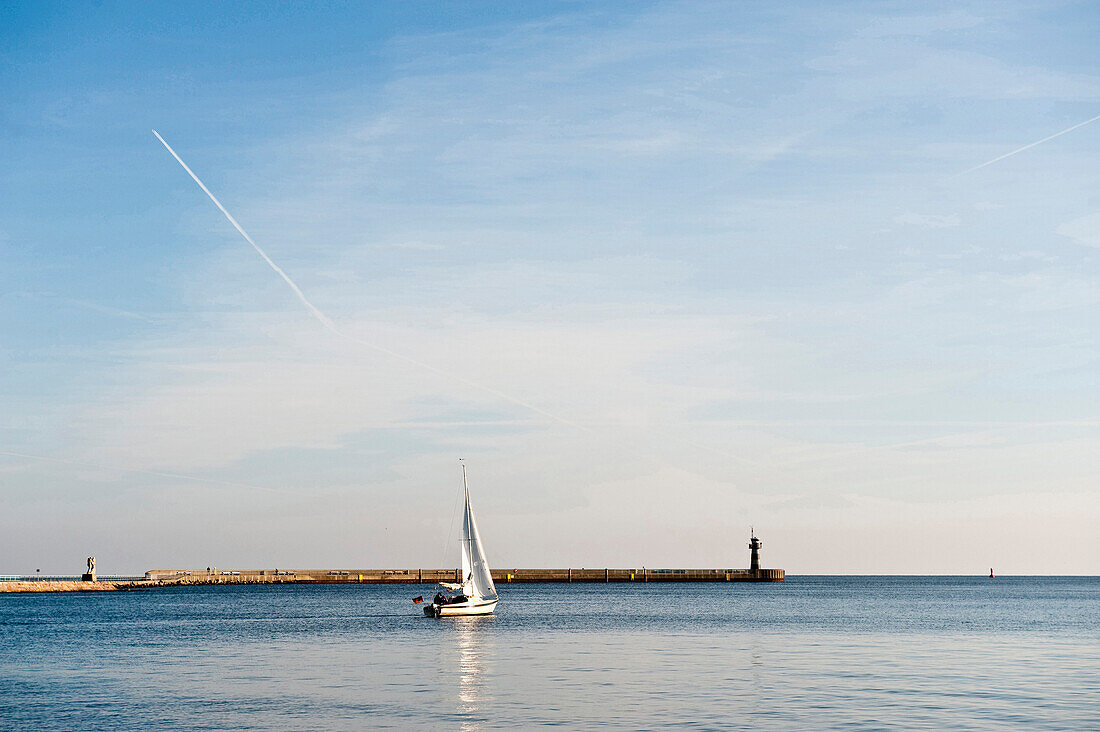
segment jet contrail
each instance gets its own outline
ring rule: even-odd
[[[326,328],[335,333],[340,333],[334,323],[322,312],[309,301],[301,290],[281,268],[271,260],[269,256],[260,248],[214,195],[154,128],[153,133],[198,185],[202,189],[236,229],[284,281],[289,285],[300,300],[309,310]]]
[[[990,160],[956,174],[961,175],[975,171],[1034,147],[1096,121],[1100,119],[1100,114],[1085,121],[1081,122],[1061,131]]]
[[[151,131],[209,198],[221,211],[234,227],[278,275],[283,279],[313,316],[328,330],[337,336],[471,387],[493,395],[499,398],[525,408],[554,421],[586,431],[592,431],[588,428],[542,409],[534,405],[493,388],[443,370],[431,365],[387,348],[363,340],[344,332],[323,312],[312,303],[295,283],[255,242],[206,186],[156,130]]]

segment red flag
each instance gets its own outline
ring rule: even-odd
[[[423,596],[418,596],[412,600],[414,604],[419,604],[424,602],[424,600]]]

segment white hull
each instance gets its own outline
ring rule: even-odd
[[[440,617],[486,615],[494,612],[498,600],[494,598],[490,600],[470,600],[460,603],[441,605],[432,603],[424,607],[425,615],[431,617]]]

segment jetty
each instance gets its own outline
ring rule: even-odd
[[[184,584],[258,584],[271,583],[326,584],[434,584],[440,582],[460,583],[462,579],[458,569],[374,569],[361,569],[233,570],[150,570],[144,577],[153,582]],[[786,577],[783,569],[656,569],[641,567],[630,568],[492,569],[491,573],[494,583],[511,583],[632,582],[782,582]]]
[[[158,587],[200,585],[270,584],[435,584],[441,582],[462,583],[461,570],[452,568],[358,569],[253,569],[227,570],[210,567],[205,569],[156,569],[145,572],[143,576],[96,577],[94,557],[88,557],[89,572],[81,576],[64,577],[0,576],[0,592],[86,591],[147,589]],[[718,568],[699,569],[623,568],[491,569],[493,583],[639,583],[662,582],[785,582],[785,569],[760,568],[759,553],[762,542],[750,531],[750,565],[748,569]]]
[[[122,577],[101,577],[96,581],[83,580],[78,576],[41,578],[18,576],[0,577],[0,592],[53,592],[135,590],[175,586],[265,584],[433,584],[440,582],[461,583],[460,569],[371,569],[351,569],[151,570],[142,576]],[[669,582],[784,582],[784,569],[671,569],[641,568],[492,569],[494,583],[632,583]]]
[[[151,570],[145,573],[145,579],[153,582],[183,584],[248,584],[271,583],[328,584],[433,584],[444,582],[460,584],[462,579],[460,569],[285,569],[221,570],[209,568],[205,570]],[[494,583],[525,583],[730,582],[785,582],[785,570],[760,568],[759,554],[762,543],[750,530],[750,567],[746,569],[718,568],[702,569],[628,568],[490,569]]]

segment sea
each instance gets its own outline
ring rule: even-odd
[[[1100,577],[997,577],[790,576],[780,583],[500,584],[497,614],[480,618],[426,619],[412,598],[435,594],[428,585],[261,585],[166,588],[128,592],[0,594],[0,730],[159,730],[570,729],[905,730],[1100,730]]]

